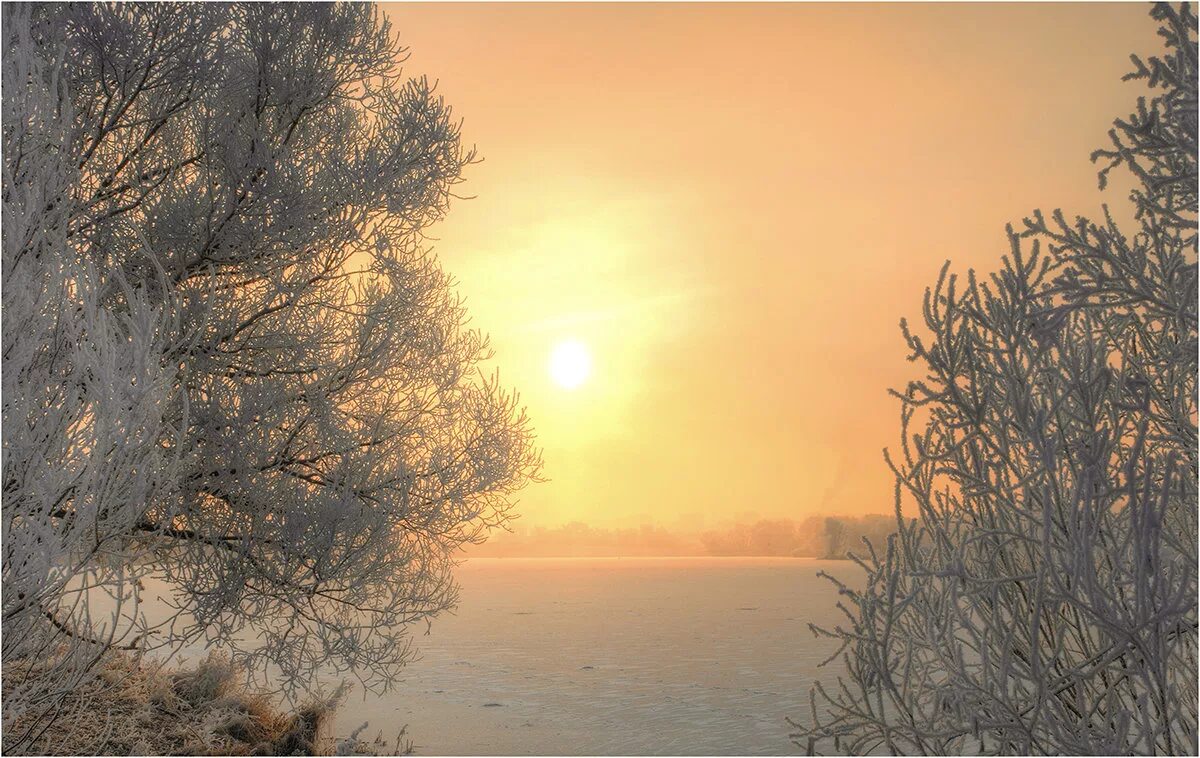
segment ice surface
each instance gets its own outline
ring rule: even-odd
[[[403,683],[385,698],[353,696],[341,709],[339,729],[371,720],[370,733],[393,734],[406,723],[419,754],[786,754],[800,751],[789,740],[785,716],[804,718],[813,677],[831,680],[839,671],[834,664],[818,670],[816,665],[833,651],[828,640],[814,640],[806,622],[836,623],[836,590],[814,574],[822,568],[849,579],[859,571],[850,562],[801,559],[709,558],[637,559],[472,559],[457,571],[463,590],[457,615],[438,618],[428,635],[417,640],[423,658],[409,666]]]

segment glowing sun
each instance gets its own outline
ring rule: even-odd
[[[586,346],[578,340],[572,339],[558,343],[554,348],[549,358],[549,373],[556,384],[565,389],[575,389],[585,382],[591,371],[591,356]]]

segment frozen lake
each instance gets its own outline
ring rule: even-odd
[[[371,721],[365,735],[394,735],[405,723],[418,755],[518,754],[783,754],[800,752],[789,740],[786,716],[804,720],[808,711],[808,691],[815,677],[830,681],[840,672],[837,664],[816,668],[834,649],[828,640],[815,640],[806,623],[836,624],[836,589],[815,574],[823,569],[847,579],[860,572],[851,562],[768,558],[476,559],[458,568],[462,597],[456,615],[436,619],[428,636],[418,637],[421,659],[409,666],[398,688],[384,697],[352,695],[339,712],[338,732],[344,734],[364,721]]]

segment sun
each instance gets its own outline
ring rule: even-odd
[[[565,389],[572,390],[583,384],[590,375],[592,362],[590,353],[586,345],[575,339],[569,339],[556,344],[551,353],[548,366],[550,375],[557,385]]]

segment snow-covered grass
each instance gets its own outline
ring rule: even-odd
[[[124,652],[108,651],[92,671],[91,678],[68,694],[54,719],[19,719],[4,732],[4,753],[42,755],[132,754],[149,755],[267,755],[380,754],[383,739],[368,743],[359,740],[356,734],[339,741],[330,733],[338,697],[310,700],[291,714],[276,706],[268,695],[246,688],[243,673],[224,656],[211,655],[193,668],[169,671]],[[53,663],[46,660],[6,663],[5,680],[33,674]]]

